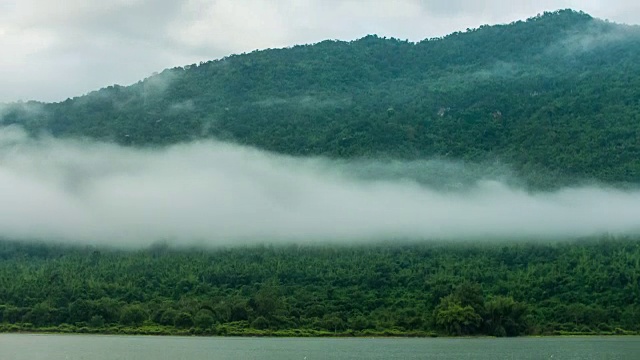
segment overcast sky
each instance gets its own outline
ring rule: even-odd
[[[371,33],[415,41],[485,24],[506,23],[563,7],[582,10],[596,17],[632,24],[640,24],[640,2],[631,0],[359,0],[102,0],[0,0],[0,102],[23,100],[59,101],[113,84],[128,85],[165,68],[195,63],[253,50],[316,42],[326,39],[351,40]]]

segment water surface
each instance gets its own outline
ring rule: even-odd
[[[451,338],[408,339],[386,338],[375,339],[361,338],[258,338],[113,336],[77,335],[45,335],[1,334],[0,339],[0,359],[27,360],[52,359],[77,360],[83,359],[90,360],[121,359],[140,360],[213,359],[220,360],[235,359],[294,360],[371,359],[478,359],[482,360],[507,359],[550,359],[557,360],[624,359],[635,360],[640,359],[640,337],[574,337],[498,339],[490,338],[455,339]]]

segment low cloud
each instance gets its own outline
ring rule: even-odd
[[[360,242],[397,239],[422,240],[560,238],[602,234],[624,235],[640,233],[640,191],[623,191],[609,188],[581,187],[534,193],[508,186],[496,175],[487,174],[455,183],[455,177],[471,165],[431,161],[408,163],[365,160],[354,162],[294,158],[262,152],[254,149],[210,141],[178,145],[159,149],[138,149],[80,140],[30,139],[19,128],[0,128],[0,236],[9,239],[27,240],[31,239],[135,247],[166,241],[175,245],[228,245],[261,242]],[[447,186],[437,186],[433,180],[440,177]]]
[[[600,20],[596,20],[588,27],[575,34],[570,34],[562,40],[558,45],[550,47],[552,51],[560,52],[566,55],[578,55],[602,49],[612,45],[631,47],[636,46],[640,40],[640,26],[633,26],[629,25],[623,26],[610,24]]]
[[[348,106],[352,104],[352,97],[332,98],[320,98],[309,95],[301,96],[289,98],[267,98],[253,103],[253,105],[261,107],[274,107],[286,105],[297,106],[306,109],[314,109],[331,108]]]
[[[194,103],[193,100],[184,100],[186,101],[177,102],[170,105],[169,109],[169,113],[174,114],[179,114],[181,113],[194,111],[196,108]]]

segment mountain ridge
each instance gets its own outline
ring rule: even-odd
[[[561,10],[505,25],[485,26],[415,43],[371,35],[349,42],[329,40],[314,44],[263,50],[165,70],[128,87],[112,86],[58,103],[28,103],[10,105],[3,111],[2,124],[20,124],[33,134],[44,132],[60,137],[79,136],[137,146],[164,145],[204,138],[215,138],[291,155],[339,158],[385,158],[404,159],[447,158],[475,162],[497,159],[513,166],[529,183],[548,185],[552,183],[585,180],[613,183],[636,183],[640,182],[639,113],[636,107],[640,82],[640,31],[637,27],[610,23],[573,10]]]

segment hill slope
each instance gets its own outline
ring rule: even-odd
[[[451,335],[485,334],[499,336],[529,334],[621,334],[640,331],[640,270],[640,244],[636,238],[619,240],[605,238],[569,243],[472,245],[468,244],[378,245],[370,247],[272,246],[212,250],[172,250],[160,246],[139,252],[124,252],[105,249],[65,247],[0,241],[0,331],[25,331],[175,334],[266,335],[294,336],[326,335],[424,335],[435,332]]]
[[[212,137],[294,155],[319,155],[344,158],[377,157],[413,159],[439,157],[473,161],[500,160],[511,165],[532,183],[577,179],[593,179],[613,183],[640,182],[640,28],[600,21],[582,13],[565,9],[507,25],[487,26],[417,43],[369,36],[353,42],[329,41],[284,49],[271,49],[168,70],[128,87],[114,86],[59,103],[49,104],[28,103],[11,105],[4,109],[3,124],[19,123],[35,134],[44,130],[56,136],[84,136],[131,145],[156,145]]]

